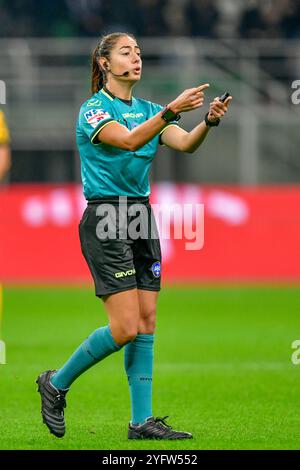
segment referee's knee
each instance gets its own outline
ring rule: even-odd
[[[137,335],[138,331],[138,327],[134,325],[118,325],[118,326],[112,329],[112,334],[115,340],[120,346],[125,344],[134,340]]]

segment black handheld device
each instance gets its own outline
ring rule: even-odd
[[[225,102],[225,100],[231,95],[227,92],[225,92],[225,93],[220,96],[222,97],[219,97],[219,101],[224,102]]]

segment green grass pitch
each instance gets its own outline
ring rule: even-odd
[[[36,390],[35,378],[43,370],[61,366],[78,345],[96,328],[107,324],[107,319],[100,301],[94,297],[93,290],[88,288],[4,288],[3,334],[7,347],[7,365],[0,365],[1,426],[0,449],[148,449],[300,449],[300,366],[291,364],[292,342],[300,337],[300,292],[298,287],[221,287],[198,287],[166,287],[161,291],[158,308],[158,321],[155,342],[155,360],[153,386],[153,411],[156,416],[170,415],[169,421],[175,428],[192,432],[195,438],[190,441],[127,441],[127,428],[130,417],[130,399],[123,363],[123,350],[109,357],[82,375],[73,385],[68,395],[66,412],[67,432],[63,439],[54,438],[42,422],[40,412],[40,397]]]

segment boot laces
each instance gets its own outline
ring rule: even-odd
[[[173,428],[168,424],[167,424],[165,420],[170,417],[168,416],[166,416],[162,418],[159,417],[155,418],[155,423],[157,423],[162,427],[168,428],[171,429]]]
[[[62,394],[60,393],[56,395],[54,401],[54,406],[53,404],[54,409],[58,410],[59,411],[64,411],[62,410],[66,407],[66,403],[65,396]]]

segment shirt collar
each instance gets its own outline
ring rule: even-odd
[[[105,85],[104,85],[101,91],[102,91],[106,94],[110,96],[112,99],[113,101],[116,97],[117,98],[121,101],[130,106],[132,105],[132,98],[129,100],[122,99],[117,97],[106,88]]]

